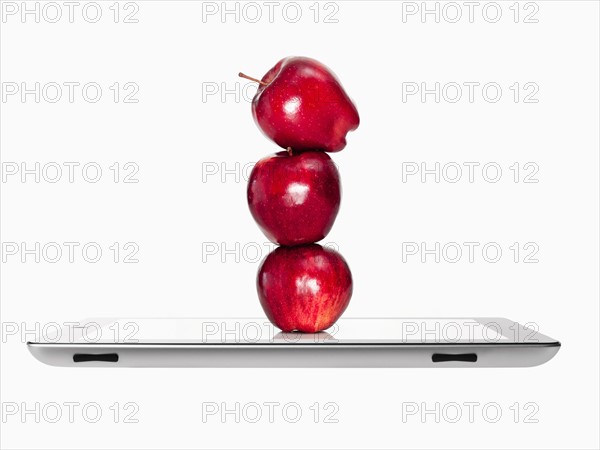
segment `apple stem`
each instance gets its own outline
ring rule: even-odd
[[[262,81],[244,74],[245,73],[239,72],[238,76],[258,83],[264,86],[266,86],[269,84],[267,83]]]
[[[287,152],[289,156],[292,156],[292,149],[291,147],[287,147]]]

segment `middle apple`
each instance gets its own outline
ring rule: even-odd
[[[338,213],[341,199],[341,188],[339,172],[331,159],[326,153],[319,151],[309,151],[296,153],[289,150],[280,152],[262,159],[254,166],[249,179],[247,197],[251,214],[263,232],[270,241],[285,246],[291,246],[317,242],[324,238],[331,229]]]

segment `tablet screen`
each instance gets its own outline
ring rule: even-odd
[[[282,332],[264,318],[123,318],[119,319],[90,319],[79,322],[71,322],[44,333],[43,341],[53,343],[111,343],[134,344],[140,343],[153,344],[279,344],[283,345],[334,344],[410,344],[427,343],[436,344],[540,342],[535,324],[520,325],[507,319],[456,318],[342,318],[327,330],[317,333]]]

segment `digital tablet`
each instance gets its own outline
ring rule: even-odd
[[[528,367],[542,364],[550,360],[560,349],[560,342],[541,333],[536,323],[520,324],[504,318],[342,318],[327,330],[312,334],[294,332],[282,333],[265,318],[103,318],[64,323],[44,330],[37,342],[27,342],[28,349],[39,361],[54,366],[77,367],[227,367],[235,368],[288,367],[390,367],[456,367]]]

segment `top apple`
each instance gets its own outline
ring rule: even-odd
[[[328,152],[338,152],[346,146],[346,134],[359,126],[359,116],[355,106],[344,90],[336,76],[325,66],[316,60],[304,57],[287,57],[280,61],[264,75],[252,103],[253,116],[260,129],[271,139],[281,147],[290,148],[295,151],[312,150],[322,150]]]

